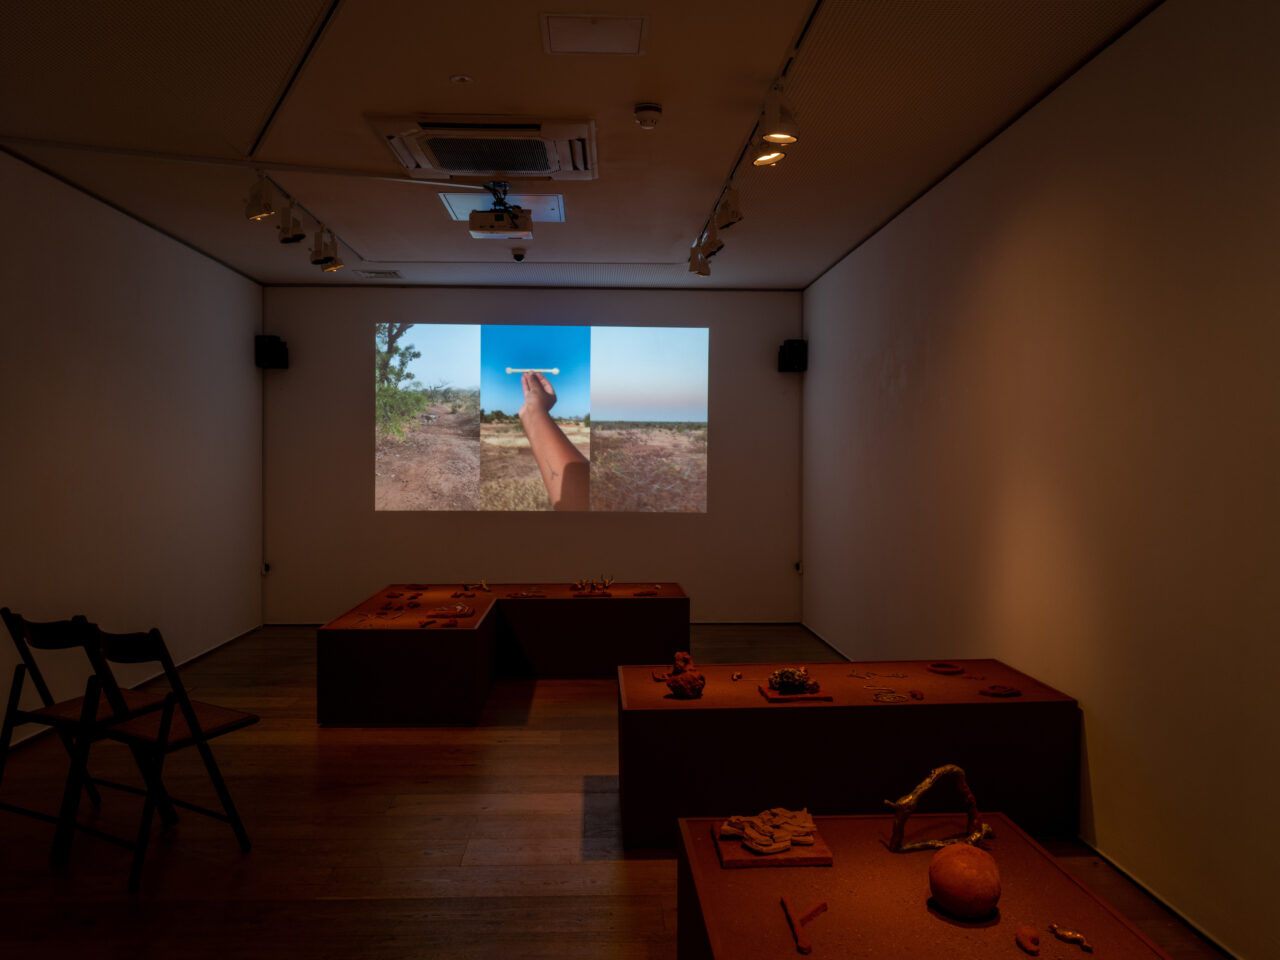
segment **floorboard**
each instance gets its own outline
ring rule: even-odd
[[[473,728],[319,729],[315,723],[313,627],[263,627],[182,669],[193,697],[257,712],[262,722],[214,742],[216,754],[255,845],[241,855],[226,825],[187,813],[176,827],[155,833],[138,896],[125,894],[129,852],[90,837],[77,837],[68,869],[53,870],[48,857],[53,827],[0,810],[0,956],[103,958],[282,958],[362,960],[444,957],[460,960],[675,960],[676,864],[664,856],[626,854],[620,846],[617,788],[617,688],[613,680],[502,681],[495,685],[480,725]],[[1082,844],[1059,844],[1052,852],[1129,916],[1176,960],[1209,960],[1224,956]],[[695,625],[691,645],[696,662],[817,661],[841,658],[801,625]],[[60,744],[44,736],[15,749],[8,763],[0,799],[53,811],[67,765]],[[179,754],[166,765],[166,780],[173,795],[212,805],[214,797],[196,757]],[[128,835],[135,829],[140,802],[110,793],[98,812],[82,804],[82,817],[102,829]],[[95,775],[127,778],[133,773],[127,752],[102,743],[91,756]]]

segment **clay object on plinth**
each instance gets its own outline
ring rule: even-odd
[[[1022,690],[1007,685],[997,684],[993,684],[979,690],[979,694],[990,697],[1016,697],[1021,695]]]
[[[806,807],[797,811],[777,807],[762,812],[754,817],[733,816],[721,825],[720,835],[724,837],[741,837],[744,846],[759,854],[778,853],[790,849],[792,845],[813,845],[815,840],[816,828],[813,820]]]
[[[934,673],[944,675],[958,675],[964,673],[964,667],[950,662],[933,662],[928,665],[926,669]]]
[[[1019,948],[1028,954],[1034,956],[1038,956],[1040,952],[1040,939],[1038,929],[1028,925],[1023,925],[1018,928],[1015,934],[1015,940]]]
[[[986,917],[995,910],[1001,893],[999,870],[993,857],[986,850],[966,844],[953,844],[940,849],[934,854],[929,867],[929,884],[934,901],[947,912],[961,919],[976,920]]]
[[[1073,943],[1077,945],[1085,952],[1093,952],[1093,947],[1087,941],[1085,937],[1082,933],[1060,927],[1055,923],[1049,923],[1049,931],[1058,939],[1064,942]]]
[[[674,656],[673,667],[669,670],[656,670],[651,674],[656,682],[664,682],[674,676],[693,670],[694,665],[690,652],[677,652]]]
[[[768,683],[769,687],[785,695],[790,695],[810,693],[817,693],[819,689],[819,683],[810,677],[805,667],[784,667],[774,671],[770,676]]]
[[[687,671],[669,677],[666,682],[672,696],[678,699],[691,699],[700,698],[705,685],[705,677],[698,671]]]
[[[993,834],[990,825],[982,822],[975,798],[969,786],[963,769],[953,764],[947,764],[934,769],[914,790],[895,801],[885,801],[887,806],[894,810],[894,822],[892,834],[888,846],[890,851],[900,853],[924,849],[939,848],[955,844],[974,844]],[[904,844],[905,829],[908,818],[913,814],[920,799],[943,776],[954,776],[967,809],[967,836],[936,840],[925,840]]]

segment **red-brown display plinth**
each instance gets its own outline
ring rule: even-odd
[[[494,595],[478,591],[462,597],[457,586],[427,587],[392,585],[317,630],[317,720],[325,725],[425,724],[475,724],[478,720],[492,682],[495,639]],[[474,611],[468,616],[449,617],[446,612],[460,603]]]
[[[530,674],[540,677],[613,677],[619,664],[670,662],[677,651],[689,650],[689,598],[678,584],[613,583],[604,592],[576,590],[572,584],[496,584],[492,589],[498,597],[499,671],[505,674]]]
[[[323,626],[317,631],[317,712],[319,723],[332,725],[477,723],[495,672],[544,677],[614,676],[619,663],[672,661],[675,652],[689,649],[689,598],[678,584],[611,584],[605,591],[578,590],[571,584],[525,583],[466,588],[462,585],[394,584]],[[451,616],[458,603],[474,610],[467,616]]]
[[[773,870],[731,870],[720,867],[710,828],[718,819],[681,819],[678,824],[678,957],[682,960],[745,960],[799,956],[780,901],[784,895],[799,912],[825,901],[828,909],[802,928],[815,958],[873,957],[882,960],[1027,958],[1015,943],[1015,931],[1025,924],[1039,929],[1041,958],[1093,956],[1110,960],[1169,960],[1168,956],[1074,878],[1002,813],[984,814],[996,834],[981,845],[994,856],[1001,875],[1001,895],[995,914],[976,923],[950,919],[931,904],[928,873],[932,850],[893,854],[886,848],[892,829],[891,816],[834,816],[814,818],[832,853],[833,865]],[[907,842],[964,833],[964,815],[915,815],[907,822]],[[1083,933],[1094,952],[1054,939],[1049,924]]]
[[[782,664],[698,665],[707,682],[700,699],[677,700],[652,676],[656,666],[619,667],[619,771],[624,846],[668,848],[676,843],[676,818],[719,814],[752,815],[775,805],[819,814],[883,812],[884,802],[909,792],[935,767],[952,762],[964,768],[979,805],[1004,811],[1037,835],[1076,836],[1079,816],[1080,712],[1075,700],[994,659],[954,661],[961,673],[946,675],[930,672],[928,661],[907,661],[803,664],[831,701],[766,702],[757,688]],[[945,781],[924,797],[920,810],[949,809],[958,803],[955,787]],[[979,692],[986,687],[1019,689],[1019,696],[991,697]],[[877,703],[875,695],[903,699]]]

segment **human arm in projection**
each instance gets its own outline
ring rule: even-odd
[[[524,400],[518,414],[555,510],[589,510],[589,465],[587,459],[573,445],[549,414],[557,399],[554,388],[542,372],[526,371],[521,374]]]

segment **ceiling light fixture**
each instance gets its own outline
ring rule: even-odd
[[[774,144],[762,142],[752,149],[752,164],[757,167],[772,167],[785,158],[786,154]]]
[[[278,225],[279,233],[279,242],[283,244],[290,244],[297,243],[305,239],[305,232],[302,228],[301,224],[293,215],[294,204],[291,198],[280,213],[280,221]]]
[[[329,229],[323,251],[323,253],[331,258],[327,263],[322,264],[322,271],[328,273],[333,273],[343,268],[344,264],[339,255],[336,238],[332,231]]]
[[[245,218],[251,221],[258,221],[275,214],[276,210],[272,198],[271,185],[265,175],[260,173],[258,179],[252,188],[245,209]]]
[[[317,225],[310,254],[310,264],[317,266],[324,266],[331,263],[335,259],[336,249],[330,250],[325,241],[324,235],[325,229],[322,225]]]
[[[783,99],[781,82],[776,82],[766,97],[760,136],[767,144],[790,144],[798,141],[798,129],[793,114]]]
[[[725,229],[738,223],[743,219],[738,191],[731,180],[724,190],[715,210],[714,221],[716,227],[721,230]]]
[[[699,243],[695,243],[691,249],[688,271],[702,277],[706,277],[710,275],[710,268],[705,256],[702,252]]]
[[[703,257],[708,259],[720,251],[724,246],[723,242],[719,239],[716,225],[713,219],[708,226],[702,236],[699,249]]]

